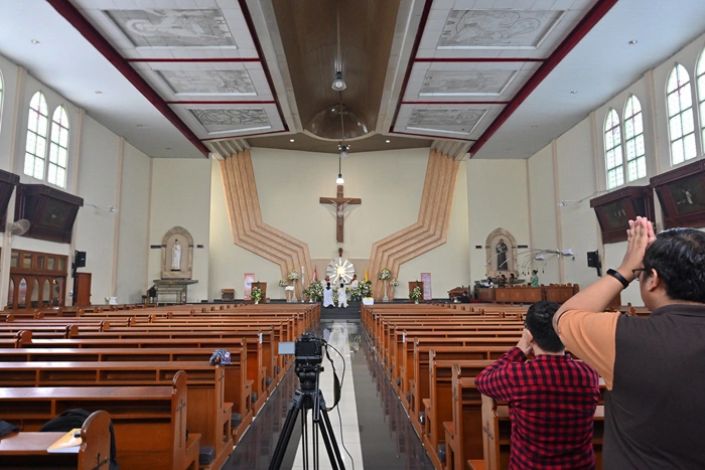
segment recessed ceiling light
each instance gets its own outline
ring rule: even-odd
[[[392,141],[390,139],[386,139],[385,142],[385,143],[389,143]]]
[[[35,45],[40,44],[40,41],[36,39],[33,38],[30,40],[31,44]]]
[[[628,42],[629,45],[634,45],[638,44],[638,40],[634,39],[630,40]]]
[[[294,138],[290,138],[289,141],[290,143],[294,143],[295,141],[295,139]]]

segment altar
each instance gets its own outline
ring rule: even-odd
[[[188,286],[199,282],[197,280],[185,279],[161,279],[153,281],[157,292],[157,303],[187,303],[187,290]]]

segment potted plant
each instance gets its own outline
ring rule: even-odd
[[[413,288],[413,289],[410,293],[410,299],[417,305],[422,298],[423,294],[421,288],[417,286]]]
[[[260,300],[261,300],[263,295],[262,290],[258,287],[253,287],[251,291],[250,297],[251,297],[255,304],[259,304]]]

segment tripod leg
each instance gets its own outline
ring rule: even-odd
[[[281,466],[283,459],[291,437],[292,432],[296,423],[296,420],[303,406],[303,396],[301,392],[297,391],[288,411],[287,416],[276,446],[272,459],[270,463],[269,470],[278,470]],[[306,417],[304,412],[302,419],[305,421]]]
[[[332,466],[334,470],[346,470],[335,437],[323,400],[321,400],[320,414],[323,418],[322,421],[321,434]]]
[[[308,470],[309,468],[308,439],[308,412],[305,406],[302,410],[301,415],[302,438],[301,443],[303,469]]]

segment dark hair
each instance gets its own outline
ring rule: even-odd
[[[648,277],[651,269],[655,270],[664,283],[667,295],[672,299],[705,303],[705,233],[696,229],[686,228],[673,228],[659,233],[655,241],[646,251],[643,261],[644,275]]]
[[[525,326],[531,332],[534,342],[542,349],[549,352],[560,352],[564,350],[564,346],[554,329],[552,323],[553,316],[560,306],[557,302],[539,301],[530,306],[526,315]]]

